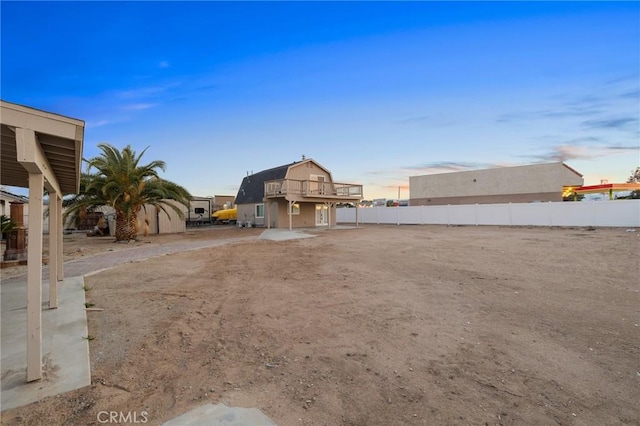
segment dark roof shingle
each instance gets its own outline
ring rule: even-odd
[[[264,193],[264,183],[267,181],[279,179],[284,179],[289,168],[291,166],[297,162],[292,163],[265,170],[259,172],[245,177],[242,182],[237,194],[235,202],[237,204],[247,204],[260,203],[263,201]]]

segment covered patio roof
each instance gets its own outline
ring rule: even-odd
[[[28,187],[28,175],[30,170],[39,167],[46,170],[45,180],[57,180],[61,194],[78,193],[79,187],[83,147],[84,125],[83,121],[3,101],[0,101],[1,107],[0,119],[1,123],[1,139],[0,182],[4,185],[20,187]],[[34,152],[28,152],[28,146],[18,146],[16,138],[16,128],[30,129],[34,131],[37,143]],[[20,163],[36,163],[26,167]]]
[[[29,209],[27,254],[27,339],[26,382],[42,379],[42,264],[43,242],[43,195],[46,188],[49,196],[49,309],[58,309],[58,281],[63,281],[62,214],[62,195],[79,192],[84,132],[83,121],[0,100],[1,143],[0,148],[0,184],[29,188]],[[19,233],[13,237],[24,239],[25,232],[23,228],[12,232]]]

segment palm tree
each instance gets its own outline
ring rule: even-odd
[[[158,169],[164,171],[166,166],[163,161],[156,160],[144,165],[140,165],[140,160],[147,148],[138,155],[129,145],[121,151],[108,144],[98,144],[103,153],[93,158],[85,161],[88,165],[87,172],[81,175],[80,193],[64,201],[63,205],[67,208],[64,216],[65,220],[70,215],[75,216],[103,205],[111,206],[116,211],[116,226],[115,233],[116,241],[136,240],[138,232],[138,214],[147,205],[151,205],[167,213],[167,207],[176,212],[181,219],[185,216],[178,204],[188,206],[191,198],[189,191],[177,184],[159,177]]]
[[[0,215],[0,234],[4,234],[11,231],[16,227],[14,222],[12,221],[10,217],[4,215]]]

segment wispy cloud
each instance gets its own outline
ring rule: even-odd
[[[180,87],[180,82],[175,81],[152,86],[133,87],[122,90],[111,90],[99,93],[81,100],[76,100],[76,103],[81,103],[87,105],[83,113],[87,123],[86,128],[93,128],[107,126],[116,123],[120,123],[130,121],[135,118],[137,113],[162,105],[167,97],[172,95],[172,91],[176,88]]]
[[[544,162],[557,161],[582,160],[589,160],[619,154],[625,152],[636,152],[640,151],[640,146],[624,145],[611,145],[589,146],[579,145],[563,144],[550,147],[547,151],[538,154],[526,155],[522,157],[536,161]]]
[[[559,145],[551,148],[549,151],[539,154],[525,156],[525,158],[530,158],[536,161],[545,162],[550,162],[561,161],[563,162],[571,160],[586,160],[595,158],[602,155],[595,155],[588,147],[572,145]]]
[[[395,190],[399,189],[404,190],[409,190],[409,188],[410,188],[408,184],[403,184],[397,185],[390,184],[386,185],[379,185],[380,188],[385,189],[391,189]]]
[[[634,145],[636,146],[630,145],[625,146],[623,145],[611,145],[613,146],[609,146],[605,147],[606,150],[615,151],[640,151],[640,145]]]
[[[431,117],[427,115],[423,115],[425,116],[417,116],[399,120],[399,123],[417,123],[426,122],[431,119]]]
[[[402,119],[398,121],[399,124],[412,125],[420,125],[433,128],[436,127],[447,127],[456,124],[456,121],[449,118],[436,116],[426,115],[421,115]]]
[[[85,128],[96,128],[104,126],[112,123],[112,121],[108,120],[99,120],[91,121],[93,120],[89,120],[85,122]]]
[[[626,130],[638,126],[638,117],[617,117],[619,118],[614,118],[591,120],[584,121],[582,125],[589,129],[613,129]]]
[[[131,104],[123,105],[121,108],[126,111],[135,111],[144,110],[157,106],[157,104],[149,103],[133,103],[135,104]]]
[[[617,85],[621,83],[624,83],[631,82],[637,85],[638,79],[638,75],[634,73],[630,74],[629,74],[619,77],[618,77],[605,81],[604,84],[608,86],[611,85]]]
[[[392,169],[386,169],[370,170],[365,174],[379,178],[385,177],[391,179],[397,179],[401,177],[405,177],[418,175],[429,174],[443,173],[490,168],[513,166],[515,164],[501,163],[462,162],[440,161],[442,162],[434,162],[417,164],[412,166],[403,167]],[[394,184],[388,186],[397,188],[399,186]]]
[[[626,92],[620,94],[619,97],[623,99],[628,99],[639,100],[640,98],[640,89],[635,89],[630,91]]]
[[[428,170],[451,171],[458,171],[474,169],[483,168],[489,167],[489,164],[485,163],[471,162],[461,162],[444,161],[438,162],[425,163],[407,167],[406,170],[421,171]]]
[[[169,68],[170,66],[169,62],[167,61],[161,61],[159,64],[159,68]]]
[[[498,117],[496,121],[499,123],[508,123],[526,120],[534,120],[543,119],[583,117],[592,116],[600,114],[604,111],[600,108],[592,105],[588,107],[584,106],[564,107],[556,110],[550,109],[518,112],[514,113],[503,114]]]
[[[628,111],[630,107],[637,112],[637,103],[631,105],[628,101],[637,101],[640,97],[640,89],[637,82],[637,75],[630,75],[610,80],[594,87],[591,93],[559,93],[547,99],[548,108],[534,110],[512,111],[499,115],[496,120],[499,123],[510,123],[531,120],[577,118],[593,118],[583,123],[588,126],[609,129],[616,129],[628,123],[632,123],[632,119],[609,119],[605,115],[615,109],[620,109]]]
[[[180,85],[178,81],[161,85],[141,87],[122,90],[117,91],[113,92],[113,96],[117,98],[130,100],[131,99],[138,100],[142,99],[146,99],[157,96],[164,93],[173,88]]]

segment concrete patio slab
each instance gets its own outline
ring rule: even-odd
[[[282,241],[296,239],[315,237],[316,235],[307,234],[301,231],[291,231],[287,229],[267,229],[263,231],[259,238],[268,240],[277,241]]]
[[[22,279],[3,282],[0,290],[1,304],[1,320],[2,328],[0,333],[1,373],[0,398],[2,411],[21,406],[40,400],[46,397],[88,386],[91,382],[87,323],[85,305],[84,281],[82,277],[68,278],[58,284],[59,294],[59,308],[50,310],[44,302],[42,314],[42,349],[44,364],[42,380],[26,383],[27,310],[26,291],[26,276]],[[48,301],[48,282],[43,282],[43,301]]]
[[[246,408],[228,407],[223,404],[209,404],[202,406],[164,423],[163,426],[276,426],[276,424],[259,410],[255,408]]]

